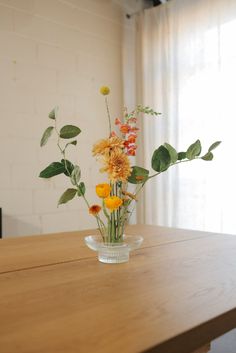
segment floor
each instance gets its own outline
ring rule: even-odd
[[[208,353],[236,353],[236,328],[228,333],[212,342],[211,347],[211,351]]]

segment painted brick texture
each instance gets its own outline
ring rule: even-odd
[[[84,179],[88,188],[88,196],[92,201],[96,201],[94,190],[95,183],[103,180],[99,172],[99,166],[91,156],[92,143],[107,135],[106,113],[102,98],[98,92],[100,85],[109,85],[114,93],[110,100],[112,114],[116,116],[120,114],[122,105],[122,14],[120,8],[111,1],[89,0],[0,0],[0,90],[1,94],[0,111],[0,143],[1,157],[0,180],[0,206],[3,210],[3,237],[17,236],[92,228],[96,226],[93,219],[87,212],[82,200],[75,200],[70,204],[57,208],[57,201],[63,191],[70,185],[61,175],[51,180],[43,180],[38,178],[39,171],[52,161],[59,159],[60,155],[53,139],[42,149],[38,146],[42,133],[49,123],[47,116],[49,112],[55,105],[59,105],[59,124],[71,123],[79,125],[83,133],[79,136],[77,153],[71,146],[71,160],[81,165]]]

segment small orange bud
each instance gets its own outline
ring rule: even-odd
[[[98,205],[92,205],[89,209],[89,213],[95,216],[96,215],[101,211],[101,207]]]

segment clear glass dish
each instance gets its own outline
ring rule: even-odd
[[[136,236],[124,235],[123,242],[115,243],[104,243],[100,235],[90,235],[85,237],[85,242],[88,247],[92,250],[98,252],[98,261],[105,263],[123,263],[129,261],[129,255],[130,251],[134,250],[140,247],[143,241],[143,236]]]

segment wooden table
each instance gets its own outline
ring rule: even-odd
[[[145,240],[141,248],[132,254],[129,263],[114,265],[101,264],[97,261],[94,253],[84,245],[83,238],[85,234],[91,234],[91,231],[64,233],[30,237],[14,238],[0,240],[0,353],[130,353],[147,352],[170,353],[188,353],[198,349],[217,337],[236,327],[236,236],[216,234],[139,225],[128,228],[128,234],[142,234]]]

